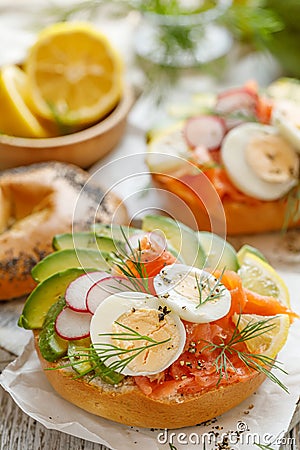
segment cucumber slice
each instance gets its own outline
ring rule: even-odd
[[[205,266],[213,269],[217,269],[224,270],[222,269],[237,271],[239,267],[237,256],[237,254],[233,246],[219,236],[213,233],[202,231],[196,233],[200,243],[206,254],[206,259]]]
[[[102,252],[114,252],[124,250],[125,247],[123,242],[119,240],[112,239],[112,237],[106,236],[100,236],[92,232],[80,232],[76,233],[67,233],[54,236],[52,243],[54,250],[60,250],[76,248],[79,249],[97,249]]]
[[[115,385],[119,383],[123,380],[124,376],[124,375],[121,374],[112,370],[105,365],[98,357],[98,360],[95,352],[95,358],[96,364],[94,368],[95,375],[99,377],[105,382],[109,384]]]
[[[26,329],[39,329],[43,327],[45,318],[51,306],[64,296],[66,289],[70,283],[81,275],[87,271],[83,269],[74,268],[65,271],[56,273],[39,284],[32,292],[27,299],[24,306],[23,311],[18,321],[18,325]]]
[[[81,376],[85,375],[93,370],[93,367],[90,361],[89,352],[90,343],[90,339],[84,339],[80,340],[68,341],[68,356],[72,365],[73,369]]]
[[[81,268],[108,271],[110,270],[110,263],[112,260],[111,254],[103,252],[103,254],[97,250],[91,249],[66,249],[57,251],[49,255],[39,262],[32,270],[32,276],[36,282],[40,282],[51,276],[55,273],[60,272],[69,268]]]
[[[55,331],[55,322],[56,318],[65,306],[65,302],[64,298],[60,298],[58,301],[51,306],[45,318],[44,324],[39,336],[38,344],[42,355],[44,359],[50,362],[53,362],[57,360],[66,355],[68,347],[68,341],[65,340],[59,337]]]
[[[168,217],[155,215],[146,215],[142,221],[142,229],[149,232],[159,228],[165,235],[167,240],[176,251],[180,259],[184,261],[184,263],[190,265],[200,268],[204,267],[206,256],[195,232],[185,225]]]

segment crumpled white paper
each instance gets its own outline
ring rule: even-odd
[[[87,440],[105,445],[115,450],[128,450],[144,448],[148,450],[171,449],[170,442],[177,449],[191,450],[195,448],[204,449],[225,448],[217,445],[228,440],[231,449],[249,449],[257,448],[255,443],[269,445],[275,450],[282,444],[286,443],[284,435],[288,428],[300,395],[300,365],[299,352],[300,330],[299,322],[297,319],[291,327],[288,340],[284,348],[279,355],[278,360],[282,362],[289,375],[277,374],[289,390],[289,395],[268,380],[261,386],[257,392],[240,405],[208,424],[173,431],[139,429],[122,425],[97,417],[82,410],[59,397],[49,384],[41,368],[33,346],[33,339],[28,343],[20,357],[6,368],[0,377],[0,383],[10,394],[23,411],[49,429],[55,429]],[[300,275],[295,273],[281,273],[291,292],[292,309],[300,314]],[[215,432],[210,436],[209,431]]]

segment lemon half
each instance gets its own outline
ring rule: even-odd
[[[84,125],[101,119],[111,111],[117,104],[122,94],[122,79],[123,69],[121,60],[118,54],[111,45],[105,36],[88,23],[66,22],[52,25],[43,30],[38,37],[36,42],[30,50],[26,62],[25,69],[28,76],[28,89],[31,95],[31,105],[34,111],[42,117],[68,125]]]

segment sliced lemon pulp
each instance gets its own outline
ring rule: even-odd
[[[25,73],[17,66],[12,65],[8,65],[3,67],[0,73],[0,102],[1,106],[0,123],[0,133],[10,135],[8,136],[29,137],[45,137],[49,135],[48,132],[34,115],[28,106],[26,99],[27,95],[26,88],[27,78]]]
[[[247,251],[239,261],[241,265],[238,273],[242,279],[243,286],[257,293],[262,295],[275,297],[277,299],[285,306],[290,307],[290,301],[288,289],[282,278],[278,274],[271,266],[256,255]]]
[[[265,331],[257,336],[244,341],[250,353],[262,354],[274,359],[284,345],[287,339],[289,330],[290,322],[289,316],[285,314],[279,314],[275,316],[268,317],[251,314],[244,314],[240,315],[240,319],[238,320],[239,315],[235,314],[232,316],[234,323],[238,326],[239,332],[246,327],[250,322],[254,324],[259,321],[267,320],[266,325],[271,327],[265,329]]]
[[[41,116],[50,120],[54,118],[62,123],[70,125],[87,124],[101,119],[115,107],[122,94],[122,63],[119,56],[105,37],[90,25],[85,23],[70,22],[55,24],[43,30],[40,34],[36,43],[30,50],[26,63],[26,71],[28,75],[28,88],[31,94],[32,108]]]
[[[185,173],[198,173],[194,166],[188,162],[189,155],[188,148],[183,132],[183,122],[178,122],[165,129],[153,131],[147,135],[149,140],[147,149],[146,162],[151,172],[166,173],[172,173],[172,175],[178,174],[181,170]]]

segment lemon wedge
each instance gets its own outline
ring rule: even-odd
[[[117,104],[122,94],[122,75],[123,69],[121,60],[118,54],[113,48],[105,36],[88,23],[70,22],[65,22],[52,25],[43,30],[38,37],[36,42],[29,51],[25,66],[28,77],[28,89],[30,93],[31,105],[35,112],[46,119],[59,122],[66,125],[84,125],[101,119],[111,111]]]
[[[287,287],[283,280],[274,269],[266,262],[253,253],[249,252],[245,252],[239,259],[240,267],[238,271],[243,283],[243,286],[248,289],[259,294],[276,298],[281,303],[290,309],[290,301],[289,292]]]
[[[263,320],[268,320],[265,326],[269,326],[264,332],[251,339],[246,340],[245,343],[250,353],[262,354],[271,358],[275,358],[284,345],[287,339],[289,330],[290,322],[289,316],[285,314],[279,314],[275,316],[268,317],[251,314],[243,314],[239,316],[235,313],[232,318],[234,322],[238,326],[239,332],[249,324],[254,324]]]
[[[26,101],[27,93],[27,76],[18,66],[12,65],[8,65],[3,67],[0,73],[0,103],[1,107],[0,122],[0,130],[1,134],[5,134],[10,136],[27,137],[44,137],[48,136],[48,131],[42,125],[29,108]]]
[[[183,130],[183,122],[179,122],[169,126],[169,127],[162,130],[155,130],[148,134],[148,144],[146,158],[146,162],[151,172],[166,173],[173,173],[181,168],[185,168],[190,165],[187,161],[189,155],[188,150],[188,146],[184,137]]]
[[[259,258],[268,263],[267,259],[266,258],[262,252],[261,252],[256,248],[248,244],[244,244],[238,251],[236,256],[238,261],[239,266],[241,266],[243,263],[244,258],[247,253],[253,254],[257,256]]]

